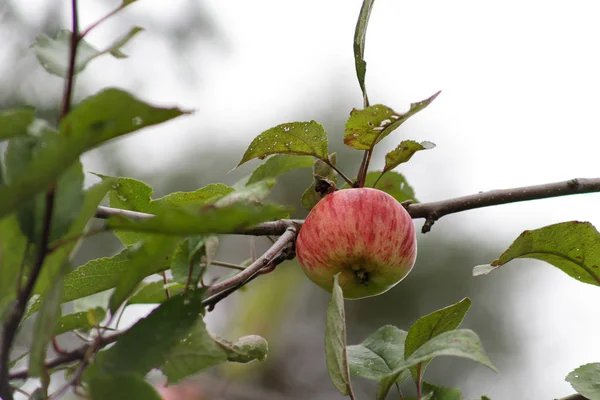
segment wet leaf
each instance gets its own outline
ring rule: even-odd
[[[313,156],[322,159],[327,158],[327,135],[322,125],[314,121],[308,122],[294,122],[279,125],[262,133],[254,139],[245,153],[238,165],[239,166],[252,159],[257,158],[261,159],[273,154],[306,155]]]
[[[419,102],[411,104],[409,111],[403,114],[399,113],[384,105],[380,104],[374,105],[361,110],[357,109],[353,109],[346,123],[344,138],[344,143],[353,148],[359,150],[367,150],[371,149],[379,142],[402,124],[412,116],[425,108],[438,96],[440,92],[438,92],[429,98]]]
[[[588,222],[571,221],[556,224],[533,230],[524,231],[498,259],[493,261],[490,265],[476,266],[472,274],[482,275],[490,272],[516,258],[530,258],[544,261],[558,268],[572,277],[584,283],[600,286],[600,234],[592,224]]]

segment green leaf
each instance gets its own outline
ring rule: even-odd
[[[144,278],[154,273],[156,269],[155,264],[163,262],[173,251],[178,241],[178,238],[159,235],[154,235],[128,248],[130,250],[127,261],[128,267],[120,276],[114,291],[109,302],[109,308],[113,315],[126,299],[132,294],[135,289]]]
[[[92,400],[104,400],[108,399],[115,400],[161,400],[162,398],[152,386],[141,377],[131,374],[121,374],[119,375],[98,377],[91,380],[89,388]]]
[[[334,278],[332,294],[327,310],[325,337],[325,343],[326,361],[330,377],[333,383],[342,395],[351,395],[352,391],[346,345],[346,336],[345,317],[343,293],[338,282],[338,274]]]
[[[44,294],[44,298],[37,318],[35,321],[33,329],[33,340],[30,351],[29,362],[29,373],[31,377],[41,377],[44,387],[47,388],[49,383],[49,378],[45,366],[46,355],[48,346],[54,335],[58,320],[61,315],[61,299],[63,286],[64,282],[62,278],[66,272],[68,265],[64,264],[61,269],[60,274]]]
[[[29,126],[35,120],[35,109],[30,107],[25,107],[21,108],[7,110],[0,112],[0,141],[12,138],[13,137],[26,134]]]
[[[43,190],[63,172],[79,159],[79,155],[107,141],[131,132],[172,119],[185,113],[178,109],[156,108],[142,102],[125,92],[111,88],[87,98],[62,120],[60,130],[61,134],[37,152],[36,156],[22,173],[11,183],[0,186],[0,218],[13,211],[29,198]]]
[[[113,56],[117,58],[125,58],[128,56],[122,52],[121,49],[124,46],[136,35],[144,30],[142,27],[134,26],[125,34],[119,38],[114,41],[102,54],[106,53],[107,51]]]
[[[388,375],[399,366],[404,364],[404,349],[407,332],[390,325],[387,325],[380,328],[366,339],[360,344],[347,347],[350,372],[353,376],[359,376],[373,380],[379,380]],[[406,369],[396,381],[400,384],[411,374]]]
[[[235,191],[232,187],[219,183],[215,184],[211,184],[191,192],[177,192],[171,193],[161,198],[151,201],[151,208],[158,206],[162,207],[191,206],[198,206],[213,203],[221,198],[230,194]]]
[[[210,336],[202,319],[199,319],[193,328],[183,338],[168,354],[164,363],[161,368],[163,372],[167,377],[169,384],[174,384],[191,375],[211,367],[227,361],[227,355],[224,349]]]
[[[163,303],[146,317],[141,319],[120,338],[113,347],[101,353],[102,357],[86,372],[85,379],[88,380],[92,377],[130,373],[143,377],[152,369],[161,367],[167,359],[170,353],[188,333],[197,322],[203,309],[201,304],[205,291],[195,290],[174,297]]]
[[[568,374],[566,378],[565,378],[578,393],[590,399],[596,399],[600,398],[600,363],[591,363],[580,366]]]
[[[464,319],[467,312],[471,305],[471,301],[468,297],[459,302],[419,318],[410,328],[406,340],[404,350],[404,357],[408,358],[420,347],[433,338],[445,332],[457,329]],[[411,368],[411,374],[416,382],[419,372],[422,377],[430,360],[426,360],[421,364],[421,368],[415,367]]]
[[[482,275],[507,263],[516,258],[530,258],[544,261],[558,268],[572,277],[584,283],[600,286],[600,234],[592,224],[588,222],[569,221],[548,226],[535,230],[528,230],[523,232],[499,258],[493,261],[489,266],[485,265],[475,267],[473,274]]]
[[[46,257],[43,267],[33,292],[39,294],[43,294],[47,287],[51,286],[58,278],[62,279],[62,275],[59,275],[63,264],[68,260],[70,255],[77,247],[79,240],[69,240],[58,247]],[[77,217],[71,225],[65,236],[67,238],[72,238],[82,234],[85,230],[89,220],[95,215],[96,209],[106,194],[111,182],[102,182],[87,189],[84,194],[83,204]],[[63,273],[69,272],[63,269]]]
[[[143,182],[132,178],[114,177],[110,177],[103,175],[99,175],[103,180],[112,179],[114,183],[109,192],[109,206],[116,208],[148,213],[152,213],[152,206],[151,206],[153,190],[150,186]],[[148,235],[140,235],[139,233],[115,230],[114,233],[125,246],[132,245],[143,239]]]
[[[401,174],[391,171],[382,176],[380,171],[375,171],[367,173],[365,184],[366,187],[373,187],[389,194],[399,202],[403,202],[409,200],[416,202],[415,194],[413,189],[407,182],[404,176]]]
[[[98,325],[106,316],[106,310],[100,307],[96,307],[87,311],[73,313],[61,317],[56,325],[54,332],[54,336],[57,336],[61,334],[75,330],[82,330],[87,331]],[[94,320],[98,322],[94,324]]]
[[[366,33],[369,19],[374,0],[364,0],[360,12],[358,20],[356,25],[354,39],[354,52],[356,72],[360,87],[363,94],[364,103],[367,105],[369,103],[365,85],[366,63],[364,59],[364,53]]]
[[[431,400],[461,400],[463,399],[461,391],[458,389],[441,387],[427,382],[423,382],[423,392],[428,395]]]
[[[434,148],[435,144],[428,141],[424,141],[420,143],[410,140],[404,140],[393,150],[385,155],[385,165],[383,173],[387,172],[395,168],[400,164],[408,162],[417,151],[426,150]]]
[[[425,361],[440,356],[453,356],[460,357],[472,360],[484,365],[493,370],[497,371],[486,355],[480,340],[476,333],[466,329],[445,332],[433,338],[413,352],[411,356],[405,360],[404,365],[400,366],[380,382],[377,394],[377,399],[384,399],[397,378],[407,369]]]
[[[167,208],[158,210],[153,218],[139,221],[133,221],[121,216],[110,217],[108,221],[108,226],[114,229],[151,233],[157,233],[169,235],[184,235],[221,234],[232,233],[249,228],[261,222],[283,218],[289,215],[289,209],[276,205],[267,204],[263,205],[241,202],[224,207],[206,206],[200,209],[176,208]]]
[[[346,123],[344,138],[344,143],[353,148],[359,150],[370,150],[379,142],[412,116],[425,108],[438,96],[440,92],[438,92],[429,98],[420,102],[412,103],[408,112],[404,114],[398,113],[386,106],[380,104],[368,107],[361,110],[353,109]]]
[[[232,343],[220,338],[216,341],[222,348],[225,351],[228,361],[242,363],[247,363],[255,360],[262,361],[266,360],[268,352],[268,343],[263,337],[256,335],[250,335],[239,338],[236,342]]]
[[[265,179],[274,178],[291,170],[299,168],[307,168],[313,165],[314,158],[310,156],[299,156],[283,154],[274,155],[265,162],[256,168],[246,183],[246,185],[258,182]]]
[[[255,183],[249,184],[217,200],[214,204],[215,206],[220,207],[226,206],[241,202],[259,203],[267,197],[276,182],[274,179],[267,179]]]
[[[327,179],[337,184],[336,175],[337,175],[336,171],[322,160],[316,159],[313,164],[313,182],[309,188],[302,194],[301,203],[303,208],[309,211],[315,206],[322,197],[315,189],[318,182],[322,179]],[[334,152],[329,155],[329,160],[335,167],[337,160],[337,154]]]
[[[35,43],[31,47],[35,53],[39,62],[46,71],[59,77],[66,78],[68,74],[68,65],[72,34],[67,30],[60,30],[55,39],[53,39],[44,34],[38,36]],[[119,50],[124,45],[143,29],[139,27],[132,27],[128,33],[116,40],[104,50],[98,50],[84,40],[80,40],[78,44],[75,63],[75,74],[84,70],[87,65],[91,60],[104,54],[110,54],[117,58],[123,58],[127,56]]]
[[[112,187],[109,196],[109,203],[111,207],[154,214],[160,210],[180,207],[188,210],[192,210],[196,207],[211,204],[229,194],[235,191],[234,189],[224,184],[210,184],[192,192],[174,192],[156,200],[152,200],[153,190],[150,186],[145,183],[135,179],[122,177],[114,178],[98,174],[103,179],[114,179],[115,183]],[[144,239],[147,235],[134,232],[116,230],[115,233],[124,245],[131,245]]]
[[[148,283],[142,282],[140,285],[141,288],[131,297],[127,301],[127,305],[136,304],[159,304],[164,302],[167,300],[166,291],[168,289],[170,296],[175,296],[181,294],[184,290],[184,286],[177,283],[168,283],[165,285],[161,280]]]
[[[27,245],[27,240],[22,233],[18,222],[14,214],[0,219],[0,275],[2,278],[0,280],[0,326],[6,314],[12,309],[12,302],[16,299],[18,278],[24,261],[25,252]]]
[[[83,202],[83,182],[84,178],[82,167],[79,162],[75,162],[59,177],[54,189],[54,203],[51,226],[50,241],[53,241],[63,236],[68,230],[71,224],[76,219]],[[36,136],[24,135],[13,138],[9,143],[5,155],[6,168],[4,172],[7,184],[17,181],[36,157],[38,152],[50,142],[55,141],[58,133],[44,124]],[[45,193],[41,193],[33,198],[23,202],[18,209],[18,218],[23,232],[28,238],[30,242],[35,244],[39,243],[45,214],[46,198]]]
[[[189,284],[193,287],[197,286],[205,271],[216,254],[218,247],[218,238],[215,236],[202,236],[198,237],[190,237],[179,243],[172,257],[171,268],[173,279],[184,286]],[[193,270],[190,276],[190,268]],[[203,266],[198,265],[202,262]]]
[[[95,294],[115,287],[119,281],[121,275],[125,273],[129,267],[129,260],[136,247],[131,246],[112,257],[105,257],[91,260],[70,273],[65,278],[65,285],[63,297],[63,303]],[[154,273],[159,272],[168,268],[164,263],[152,263],[155,267]]]
[[[278,125],[262,133],[254,139],[245,153],[238,165],[239,166],[252,159],[256,158],[263,159],[268,155],[277,154],[309,155],[322,159],[327,158],[327,135],[322,125],[313,120],[309,122],[295,122]]]

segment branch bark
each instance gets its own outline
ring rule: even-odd
[[[589,179],[585,178],[577,178],[566,181],[509,189],[495,190],[436,202],[407,205],[407,209],[412,218],[425,218],[426,220],[421,233],[429,232],[433,224],[443,216],[468,210],[504,204],[533,200],[557,197],[576,194],[600,192],[600,178]]]
[[[422,229],[422,233],[428,233],[436,221],[446,215],[474,209],[505,204],[577,194],[600,192],[600,178],[577,178],[566,181],[508,189],[494,190],[440,201],[405,205],[406,209],[413,219],[426,218],[425,224]],[[280,220],[275,221],[262,223],[253,228],[236,232],[236,234],[261,236],[270,235],[282,235],[289,226],[301,226],[304,220]],[[100,206],[95,217],[103,219],[118,215],[137,220],[150,218],[154,215],[145,213]]]

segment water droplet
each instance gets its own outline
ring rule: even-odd
[[[356,134],[351,135],[356,138],[356,137],[360,136],[359,135],[355,133]]]
[[[289,132],[290,130],[290,128],[286,126],[286,127],[283,128],[285,132]]]
[[[139,126],[142,125],[143,121],[141,117],[135,116],[137,117],[132,118],[132,122],[135,126]]]

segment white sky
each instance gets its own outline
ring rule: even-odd
[[[416,157],[404,170],[422,202],[488,190],[600,175],[599,147],[600,37],[598,1],[422,1],[376,0],[366,42],[367,85],[371,102],[386,104],[400,111],[442,89],[442,94],[429,108],[417,115],[383,143],[377,166],[382,166],[382,155],[404,138],[433,141],[438,147]],[[191,139],[195,143],[249,143],[254,137],[238,135],[249,126],[257,127],[255,134],[279,123],[309,119],[330,107],[333,92],[342,93],[349,108],[362,106],[355,75],[352,48],[353,29],[361,2],[357,0],[319,1],[254,1],[206,1],[224,36],[227,52],[214,48],[184,55],[189,62],[202,68],[199,85],[182,85],[173,66],[164,62],[170,50],[150,32],[141,33],[126,49],[131,58],[120,62],[107,57],[94,62],[82,77],[95,89],[110,85],[128,88],[150,102],[197,109],[193,116],[121,141],[142,168],[157,170],[168,168],[180,148]],[[580,283],[541,263],[521,263],[503,268],[537,268],[532,280],[508,295],[523,299],[517,318],[529,325],[530,364],[522,366],[523,382],[507,381],[501,373],[486,394],[503,393],[502,388],[514,388],[516,398],[554,398],[574,392],[563,378],[574,366],[599,360],[597,307],[600,289]],[[599,195],[585,195],[480,210],[442,219],[438,224],[451,224],[463,237],[509,244],[522,231],[565,220],[586,220],[600,226]],[[109,42],[108,34],[128,30],[123,21],[141,16],[170,21],[181,17],[174,1],[141,0],[89,37],[99,47]],[[82,0],[82,25],[86,25],[110,9]],[[32,10],[46,0],[27,0],[22,7]],[[332,151],[343,146],[342,142],[329,144]],[[544,376],[527,385],[531,376]]]

